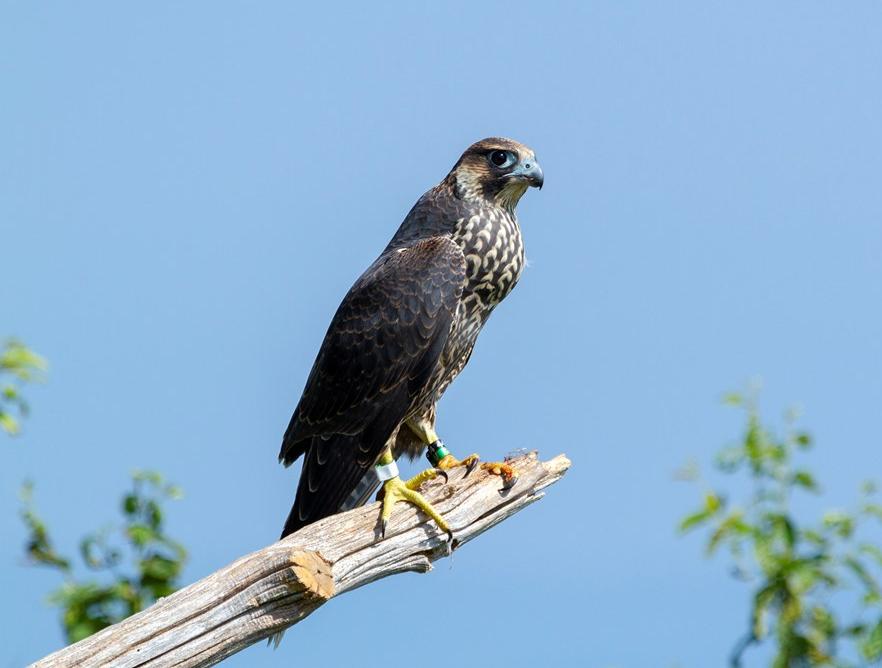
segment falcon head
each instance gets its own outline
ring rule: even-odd
[[[476,142],[465,151],[447,177],[459,197],[465,199],[482,198],[498,206],[513,210],[521,197],[530,186],[541,188],[544,181],[544,175],[532,149],[511,139],[494,137]]]

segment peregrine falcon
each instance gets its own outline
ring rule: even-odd
[[[304,459],[295,501],[282,531],[282,538],[317,520],[364,503],[382,482],[381,526],[384,534],[394,503],[404,500],[422,509],[453,540],[451,529],[419,492],[420,485],[456,466],[466,466],[469,474],[479,462],[476,454],[459,461],[447,451],[435,432],[435,404],[467,363],[480,331],[495,307],[512,291],[524,267],[524,245],[514,209],[529,186],[543,187],[543,172],[532,149],[510,139],[488,138],[469,146],[446,177],[417,201],[385,249],[352,286],[333,318],[283,439],[279,459],[287,467],[303,455]],[[404,453],[413,458],[425,450],[432,468],[404,482],[399,477],[395,459]],[[516,472],[506,463],[483,463],[482,468],[503,477],[506,488],[516,483]]]

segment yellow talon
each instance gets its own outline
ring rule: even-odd
[[[430,468],[416,475],[404,483],[407,488],[413,491],[418,491],[424,482],[434,479],[440,475],[445,478],[445,482],[448,477],[446,471],[439,468]]]
[[[404,482],[397,476],[386,481],[383,486],[383,494],[381,516],[381,537],[385,537],[386,528],[395,504],[400,501],[408,502],[421,510],[433,520],[441,530],[447,533],[451,543],[453,539],[453,535],[447,523],[428,501],[417,491],[423,483],[442,474],[437,469],[429,469]]]
[[[476,454],[472,454],[466,457],[462,460],[458,460],[454,455],[448,453],[438,464],[439,468],[448,470],[460,466],[467,466],[467,475],[472,471],[481,458]]]

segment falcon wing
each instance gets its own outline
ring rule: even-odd
[[[299,403],[286,432],[279,457],[286,466],[306,453],[296,498],[282,536],[337,511],[370,466],[374,464],[392,434],[426,388],[446,342],[463,288],[466,261],[458,245],[447,237],[433,237],[406,248],[391,251],[377,260],[360,278],[345,297],[331,323]]]

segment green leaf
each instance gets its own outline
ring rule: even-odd
[[[10,414],[0,410],[0,426],[8,435],[16,435],[20,433],[20,428],[17,421]]]
[[[785,570],[788,575],[791,584],[791,588],[797,596],[811,591],[820,583],[825,583],[829,582],[829,576],[822,567],[822,561],[817,559],[807,558],[802,558],[792,561]]]
[[[157,531],[160,529],[162,520],[162,513],[160,507],[153,499],[146,501],[145,513],[148,524],[152,528]]]
[[[879,584],[860,561],[851,556],[847,556],[843,560],[844,565],[853,573],[869,592],[878,596],[880,592]]]
[[[765,622],[765,618],[776,597],[778,596],[780,588],[780,583],[773,581],[762,587],[754,596],[752,612],[752,631],[755,638],[762,639],[766,634],[767,628]]]
[[[755,472],[759,472],[759,468],[763,455],[761,430],[755,417],[751,416],[749,420],[748,427],[744,441],[744,446],[746,454],[753,464]]]
[[[686,532],[700,525],[710,518],[712,514],[705,509],[703,509],[685,517],[680,523],[678,528],[680,532]]]
[[[882,505],[874,503],[866,503],[861,509],[864,514],[870,517],[872,517],[882,522]]]
[[[720,496],[713,492],[707,492],[705,495],[705,507],[708,513],[715,514],[723,507],[723,501]]]
[[[822,518],[823,525],[827,528],[833,530],[840,538],[848,538],[852,536],[854,531],[854,522],[853,518],[843,511],[836,510],[832,510],[825,513]]]
[[[64,571],[70,570],[70,561],[58,554],[52,546],[49,534],[45,524],[38,515],[34,507],[33,496],[33,483],[26,482],[21,486],[19,494],[22,504],[20,515],[28,533],[25,545],[25,550],[29,563],[36,565],[46,566]]]
[[[141,561],[140,569],[144,577],[155,580],[166,581],[173,579],[179,574],[181,566],[178,562],[158,555],[155,555]]]
[[[882,619],[880,619],[871,632],[861,647],[862,655],[869,661],[876,661],[882,658]]]
[[[826,639],[830,639],[835,635],[836,629],[836,623],[830,611],[820,605],[812,606],[811,615],[812,626]]]
[[[858,548],[861,553],[868,555],[875,560],[878,566],[882,567],[882,549],[881,549],[875,545],[867,543],[863,543]]]
[[[7,371],[24,381],[28,381],[34,379],[37,373],[48,370],[48,364],[44,358],[30,350],[18,341],[12,340],[6,342],[5,348],[0,354],[0,370]]]
[[[723,403],[734,407],[738,407],[743,406],[744,400],[741,394],[736,392],[730,392],[723,395]]]
[[[794,473],[791,479],[792,484],[806,489],[812,491],[818,491],[818,486],[812,474],[807,471],[801,470]]]
[[[86,618],[82,618],[73,624],[68,626],[66,635],[69,644],[75,643],[105,628],[110,625],[97,620]]]
[[[161,474],[155,471],[149,470],[136,470],[132,476],[135,481],[141,481],[146,482],[158,487],[162,485],[163,480]]]
[[[708,554],[713,554],[723,540],[731,537],[742,538],[750,535],[752,528],[743,521],[743,514],[741,510],[736,510],[722,521],[710,537],[706,550]]]
[[[82,558],[86,565],[92,568],[100,568],[102,564],[101,559],[95,555],[98,548],[99,539],[93,534],[83,538],[80,543],[80,553]]]
[[[142,524],[132,524],[127,529],[127,534],[132,543],[139,547],[143,547],[147,545],[151,542],[156,539],[156,534],[152,528]]]
[[[128,494],[124,496],[123,505],[123,512],[127,515],[135,515],[138,511],[140,506],[139,499],[136,494]]]
[[[846,637],[856,638],[861,636],[866,633],[868,627],[864,624],[859,622],[858,623],[852,624],[846,627],[842,631],[842,635]]]
[[[794,546],[796,538],[796,531],[790,518],[785,514],[774,513],[767,516],[768,519],[774,527],[777,537],[782,539],[788,550],[792,550]]]
[[[801,536],[808,542],[811,543],[816,547],[823,549],[827,549],[828,541],[821,533],[812,529],[805,529],[801,532]]]

